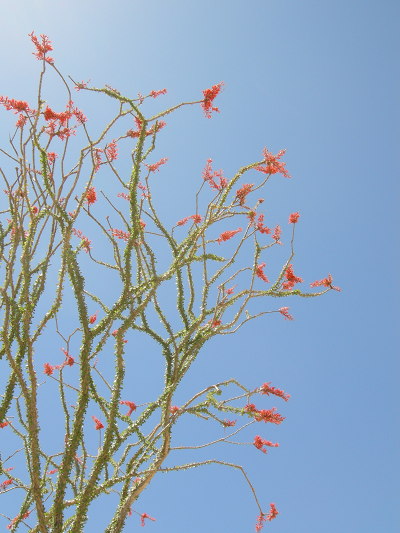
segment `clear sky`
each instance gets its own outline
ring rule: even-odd
[[[28,100],[35,92],[38,68],[27,33],[33,31],[50,36],[58,68],[78,80],[90,80],[96,86],[110,85],[132,95],[166,87],[165,105],[200,98],[202,90],[224,80],[224,90],[216,102],[222,112],[207,121],[199,109],[186,109],[174,119],[171,136],[166,135],[159,156],[171,158],[160,177],[160,192],[164,199],[163,215],[188,214],[181,205],[189,199],[188,181],[196,191],[201,170],[207,157],[229,174],[242,165],[258,160],[264,145],[274,152],[287,148],[286,163],[293,180],[277,179],[266,191],[265,213],[285,227],[288,214],[298,210],[301,215],[296,234],[296,272],[310,282],[331,273],[342,290],[314,300],[285,300],[296,320],[289,322],[276,313],[249,324],[236,336],[222,337],[207,346],[189,378],[188,391],[234,376],[253,388],[268,380],[291,394],[291,400],[283,405],[271,400],[287,419],[277,428],[262,427],[262,435],[281,444],[265,456],[250,446],[228,448],[225,456],[245,467],[265,508],[274,501],[281,515],[264,528],[277,533],[397,533],[400,529],[398,488],[399,466],[399,341],[398,337],[399,267],[398,208],[399,198],[399,32],[400,4],[395,0],[312,0],[190,1],[82,0],[15,0],[3,17],[0,36],[1,94]],[[158,519],[145,525],[150,531],[166,533],[253,532],[258,509],[239,473],[208,465],[203,470],[159,476],[136,507]],[[205,443],[208,434],[188,424],[181,436],[187,444]],[[131,387],[138,396],[151,376],[145,376]],[[127,524],[126,531],[141,530],[137,517]],[[83,110],[94,120],[98,110],[94,104]],[[207,456],[223,458],[222,446]],[[87,533],[98,533],[92,520]],[[275,301],[264,305],[275,310]]]

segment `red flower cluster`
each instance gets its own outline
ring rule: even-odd
[[[268,422],[276,424],[280,424],[285,418],[280,415],[280,414],[276,412],[276,407],[268,410],[258,410],[254,404],[247,404],[243,409],[249,413],[253,413],[255,420],[259,422],[261,421]]]
[[[301,215],[297,212],[290,214],[289,219],[289,223],[297,223],[298,220],[300,216]]]
[[[149,95],[150,96],[154,98],[158,97],[159,95],[163,95],[167,93],[167,89],[165,87],[164,89],[156,91],[151,91]]]
[[[118,333],[118,329],[115,329],[112,333],[113,336],[116,337]],[[128,341],[129,340],[123,339],[123,343],[127,343]]]
[[[242,231],[242,228],[238,228],[237,230],[233,230],[224,232],[221,234],[217,240],[218,243],[224,242],[232,238],[233,236]]]
[[[279,443],[273,443],[270,441],[262,439],[259,435],[255,436],[254,441],[253,443],[255,447],[263,452],[263,453],[267,453],[267,449],[263,447],[265,446],[274,447],[279,447]]]
[[[127,241],[129,240],[130,235],[129,233],[122,230],[116,229],[112,229],[110,230],[113,236],[119,239]]]
[[[68,125],[70,119],[75,116],[77,121],[82,124],[87,121],[87,119],[81,110],[73,106],[73,102],[69,100],[65,111],[58,113],[53,111],[48,105],[43,113],[44,118],[49,124],[42,130],[51,137],[57,136],[62,140],[64,140],[70,136],[75,134],[75,128],[70,128]]]
[[[36,48],[37,51],[32,54],[39,60],[43,60],[51,64],[54,64],[54,59],[46,55],[49,51],[53,50],[51,42],[47,36],[43,34],[40,35],[41,39],[40,43],[38,39],[34,34],[34,32],[30,32],[32,33],[28,34]]]
[[[326,287],[340,292],[341,290],[340,288],[332,285],[332,283],[333,279],[331,274],[329,274],[328,277],[321,280],[312,282],[310,285],[312,287],[324,286]]]
[[[234,290],[236,286],[236,285],[230,288],[225,290],[225,292],[228,296],[229,295],[233,294]]]
[[[181,226],[185,224],[190,220],[192,219],[195,224],[197,224],[201,223],[202,219],[202,217],[201,216],[196,214],[197,215],[193,215],[183,218],[182,220],[178,221],[176,225],[179,226]]]
[[[22,515],[19,515],[12,519],[10,523],[7,525],[7,529],[11,530],[12,529],[14,528],[14,525],[17,521],[22,520],[29,517],[30,513],[30,511],[28,511]]]
[[[44,366],[44,373],[49,376],[53,375],[54,370],[60,370],[64,368],[66,366],[73,366],[75,362],[74,358],[63,348],[62,349],[62,350],[66,358],[66,360],[60,365],[50,365],[49,363],[45,363]]]
[[[268,396],[271,394],[281,398],[285,401],[289,401],[290,395],[281,390],[269,385],[271,385],[270,381],[262,385],[260,389],[260,393]]]
[[[36,110],[30,108],[27,102],[19,100],[11,99],[7,97],[0,96],[0,104],[4,106],[8,110],[14,110],[14,114],[20,113],[19,117],[16,124],[16,128],[22,128],[25,124],[27,120],[28,116],[33,116],[36,112]]]
[[[55,159],[59,156],[54,152],[49,152],[47,153],[47,157],[49,164],[51,164],[55,162]]]
[[[169,160],[166,158],[162,158],[157,162],[153,164],[147,165],[149,164],[144,164],[146,165],[150,173],[151,172],[159,171],[159,167],[167,162]]]
[[[236,425],[236,421],[235,420],[231,420],[225,419],[222,423],[224,427],[232,427]]]
[[[223,175],[223,170],[213,171],[211,164],[213,159],[208,159],[205,167],[202,174],[203,179],[209,183],[211,188],[215,190],[221,190],[226,187],[227,183],[227,179]],[[219,183],[216,182],[214,178],[219,178]]]
[[[97,197],[96,192],[94,187],[90,187],[86,192],[86,197],[88,204],[92,204],[96,202],[97,201]]]
[[[256,229],[261,233],[265,234],[269,234],[271,231],[268,227],[263,224],[264,218],[265,217],[264,214],[260,214],[258,217],[258,219],[256,225]]]
[[[81,230],[78,230],[74,228],[72,228],[72,233],[76,236],[81,239],[81,242],[82,246],[85,250],[87,253],[91,249],[91,245],[90,247],[91,241],[85,236],[84,236]]]
[[[214,100],[220,92],[222,90],[223,82],[214,85],[210,88],[203,91],[204,98],[201,104],[201,106],[207,118],[211,118],[211,111],[219,112],[219,109],[217,107],[213,107],[212,104]]]
[[[6,110],[14,110],[15,114],[24,112],[29,115],[31,115],[35,114],[35,110],[30,108],[28,103],[24,101],[14,99],[10,99],[7,97],[0,96],[0,104],[4,106]]]
[[[288,172],[286,168],[286,163],[280,162],[279,159],[285,154],[286,150],[279,151],[277,155],[274,155],[265,148],[263,151],[265,162],[265,166],[256,166],[255,170],[268,174],[273,175],[271,174],[281,173],[284,177],[289,178],[291,177]]]
[[[266,263],[264,262],[258,265],[257,266],[255,272],[256,276],[263,280],[265,282],[269,282],[269,281],[263,270],[266,265]]]
[[[141,526],[145,526],[145,519],[150,519],[148,520],[157,521],[155,520],[157,519],[153,518],[146,513],[142,513],[140,516],[141,520]]]
[[[266,521],[270,521],[274,519],[279,513],[276,508],[274,503],[270,503],[270,512],[266,515],[262,513],[259,515],[257,520],[256,527],[255,529],[257,533],[263,528],[265,520]]]
[[[90,417],[92,418],[95,424],[95,428],[96,430],[100,430],[100,429],[104,428],[104,426],[100,420],[94,416]]]
[[[112,161],[117,159],[118,155],[117,142],[114,140],[112,141],[106,145],[105,150],[105,151],[108,161]]]
[[[293,320],[294,319],[292,315],[287,311],[289,311],[289,307],[283,307],[279,309],[279,312],[283,315],[285,319],[289,320]]]
[[[137,138],[140,136],[142,127],[142,122],[138,117],[134,117],[134,119],[136,123],[137,129],[136,131],[132,130],[130,130],[125,134],[128,136],[133,138]],[[146,136],[154,135],[156,133],[166,126],[166,122],[162,121],[160,121],[155,124],[148,130],[145,133]]]
[[[130,416],[132,412],[136,410],[137,407],[135,403],[130,401],[121,400],[119,403],[122,405],[125,405],[129,407],[129,409],[126,415],[124,416]]]
[[[125,198],[124,199],[128,201],[130,200],[130,195],[125,193],[119,193],[118,192],[117,197]]]
[[[244,184],[236,193],[236,197],[239,201],[240,206],[244,206],[246,199],[247,195],[252,191],[252,186],[253,188],[254,184]]]
[[[291,290],[294,286],[296,283],[300,283],[303,282],[303,279],[295,275],[294,273],[292,264],[289,264],[285,272],[285,276],[287,280],[287,281],[282,284],[283,289],[287,290]]]
[[[9,422],[7,421],[0,423],[0,428],[3,428],[9,425]]]
[[[281,234],[281,227],[278,225],[277,225],[274,230],[272,237],[275,241],[278,244],[282,244],[280,240]]]

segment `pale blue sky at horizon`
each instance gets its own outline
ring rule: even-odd
[[[264,191],[266,219],[282,225],[288,251],[287,215],[298,210],[301,215],[296,231],[295,271],[309,283],[331,274],[342,291],[311,300],[295,298],[257,303],[259,310],[289,306],[295,321],[286,321],[278,314],[267,315],[241,329],[236,336],[222,336],[207,345],[183,386],[181,401],[208,384],[234,377],[252,388],[269,381],[291,394],[289,403],[265,399],[265,407],[276,406],[286,418],[282,425],[253,429],[265,438],[281,444],[264,455],[251,446],[220,447],[198,457],[223,458],[244,466],[266,511],[273,501],[281,514],[263,529],[275,533],[397,533],[400,529],[399,506],[399,358],[398,317],[400,256],[398,234],[400,109],[399,32],[400,4],[396,1],[345,0],[329,1],[304,0],[204,1],[84,1],[16,0],[3,18],[0,53],[2,74],[0,94],[24,100],[33,99],[40,65],[33,56],[28,33],[47,34],[53,43],[56,65],[64,73],[99,87],[109,84],[128,96],[165,88],[169,91],[153,104],[157,110],[179,102],[201,99],[202,90],[223,80],[224,88],[215,103],[222,111],[207,121],[199,106],[180,110],[171,120],[171,128],[160,141],[157,155],[170,158],[158,176],[161,215],[175,221],[189,214],[184,206],[194,198],[205,162],[209,157],[230,176],[240,166],[259,160],[265,145],[274,153],[283,148],[291,180],[276,176]],[[239,473],[217,465],[157,477],[135,507],[158,519],[145,525],[147,533],[253,532],[258,511],[251,494]],[[177,431],[187,444],[200,444],[208,439],[191,419]],[[80,95],[84,112],[94,123],[101,114],[101,100]],[[96,522],[108,504],[106,498],[93,510],[86,531],[97,533]],[[146,374],[131,385],[135,395],[145,394],[152,377]],[[126,531],[142,531],[137,515],[127,522]],[[0,111],[0,129],[3,139],[8,137]]]

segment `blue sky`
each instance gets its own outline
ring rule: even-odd
[[[285,228],[288,214],[297,210],[302,214],[296,232],[296,271],[310,282],[331,273],[342,291],[318,299],[285,301],[296,319],[291,323],[275,313],[250,324],[234,337],[221,337],[206,346],[181,394],[229,377],[236,377],[253,388],[268,380],[292,395],[289,403],[265,402],[266,408],[275,404],[286,418],[282,426],[262,429],[264,437],[281,443],[265,456],[250,446],[226,449],[226,457],[245,466],[265,506],[274,501],[281,514],[264,528],[279,533],[394,533],[398,531],[399,417],[399,342],[395,327],[399,297],[398,181],[399,175],[399,94],[398,37],[399,3],[388,0],[319,1],[271,0],[203,2],[171,1],[32,1],[28,3],[16,0],[2,25],[0,58],[2,75],[0,94],[27,100],[34,94],[39,66],[33,57],[28,32],[45,33],[52,39],[57,66],[78,81],[90,79],[94,86],[110,85],[132,95],[166,87],[169,93],[155,107],[200,98],[202,90],[223,80],[225,85],[217,103],[221,113],[206,121],[199,108],[186,109],[171,118],[171,128],[160,143],[159,157],[170,157],[159,178],[162,216],[180,218],[188,214],[183,207],[196,189],[205,160],[210,158],[229,175],[242,165],[258,160],[264,145],[274,152],[286,147],[285,161],[293,180],[276,179],[265,190],[265,213]],[[239,473],[208,465],[202,470],[160,476],[143,496],[137,509],[158,519],[146,525],[149,531],[168,533],[253,532],[257,509]],[[207,441],[207,429],[189,423],[179,431],[186,444]],[[146,374],[133,385],[138,396],[151,386],[152,375]],[[101,111],[97,102],[87,103],[83,110],[94,122]],[[125,530],[139,530],[139,521],[131,520]],[[223,447],[208,455],[224,457]],[[266,302],[267,308],[276,309],[276,302]],[[98,531],[92,521],[86,531]]]

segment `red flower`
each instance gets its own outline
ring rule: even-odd
[[[32,54],[40,60],[44,60],[52,65],[54,63],[54,59],[50,57],[46,56],[47,52],[53,50],[51,43],[47,36],[43,34],[40,35],[41,39],[40,43],[38,39],[34,34],[34,32],[30,32],[32,33],[28,34],[37,50],[38,51]]]
[[[257,230],[264,234],[269,234],[271,231],[268,227],[263,225],[264,215],[262,214],[260,214],[258,218],[257,224],[256,227]]]
[[[130,195],[122,192],[123,193],[119,193],[118,192],[117,197],[125,198],[124,199],[129,201],[130,199]]]
[[[315,281],[310,284],[311,287],[324,286],[326,287],[340,292],[341,290],[340,288],[332,285],[333,278],[332,277],[330,273],[328,276],[328,277],[323,279],[319,281]]]
[[[5,487],[12,484],[13,482],[13,480],[12,479],[8,479],[0,483],[0,487]]]
[[[113,141],[106,145],[105,152],[108,160],[111,161],[116,160],[118,156],[117,142],[114,140]]]
[[[156,91],[151,91],[149,95],[150,96],[154,98],[158,97],[159,95],[163,95],[167,93],[167,89],[165,87],[164,89]]]
[[[113,336],[116,337],[118,333],[118,329],[115,329],[112,333]],[[126,343],[129,341],[125,339],[124,340],[123,338],[123,342]]]
[[[27,118],[27,117],[22,114],[20,114],[18,119],[16,123],[16,127],[19,128],[24,128],[22,127],[26,124]]]
[[[232,238],[233,236],[242,231],[242,228],[238,228],[237,230],[227,231],[222,233],[217,240],[218,243],[224,242]]]
[[[228,296],[229,295],[233,294],[234,290],[236,286],[236,285],[230,288],[225,290],[225,292]]]
[[[113,229],[111,230],[110,230],[113,236],[119,239],[127,241],[129,240],[130,234],[127,232],[117,229]]]
[[[276,412],[276,407],[269,410],[258,410],[254,404],[247,404],[244,408],[245,411],[249,413],[254,413],[254,417],[256,421],[261,422],[259,421],[270,422],[276,424],[280,424],[285,418],[280,415],[280,414]]]
[[[258,410],[256,408],[255,404],[247,404],[244,408],[245,411],[250,412],[258,412]]]
[[[92,418],[95,424],[95,428],[96,430],[100,430],[100,429],[104,428],[104,426],[100,420],[94,416],[92,416]]]
[[[211,164],[213,159],[208,159],[205,167],[202,173],[202,178],[203,176],[204,181],[208,181],[212,189],[217,190],[222,190],[227,184],[227,179],[223,175],[223,170],[213,171]],[[212,178],[219,178],[219,183],[218,183]]]
[[[65,362],[65,366],[73,366],[75,362],[73,357],[68,354],[67,357],[66,361]]]
[[[300,216],[301,215],[297,212],[290,214],[289,219],[289,223],[297,223],[298,220]]]
[[[57,470],[59,469],[52,469],[54,470],[50,470],[46,472],[47,475],[51,475],[59,471]]]
[[[211,327],[214,328],[215,328],[221,325],[221,320],[216,319],[211,321]]]
[[[270,511],[267,516],[263,513],[262,513],[258,516],[256,525],[255,529],[257,533],[258,532],[263,528],[265,520],[266,521],[270,521],[275,518],[279,514],[275,506],[275,504],[271,503],[270,506]]]
[[[273,443],[270,441],[262,439],[259,435],[255,436],[254,441],[253,443],[255,447],[263,452],[263,453],[267,453],[267,449],[263,447],[265,446],[274,447],[279,447],[279,443]]]
[[[59,156],[54,152],[48,152],[47,154],[47,158],[49,163],[54,163],[56,158]]]
[[[254,184],[244,184],[236,193],[236,197],[239,201],[239,202],[242,207],[245,203],[247,195],[250,193]]]
[[[129,410],[125,416],[130,416],[133,411],[136,410],[137,407],[135,403],[130,401],[125,401],[121,400],[119,403],[122,405],[125,405],[129,407]]]
[[[92,204],[96,202],[97,201],[97,197],[96,192],[94,187],[89,187],[86,193],[86,197],[88,204]]]
[[[9,425],[9,422],[7,421],[0,423],[0,428],[3,428]]]
[[[149,164],[144,164],[146,165],[150,173],[151,172],[159,171],[159,167],[164,164],[168,161],[168,158],[162,158],[157,162],[153,164],[147,165]]]
[[[195,224],[201,223],[202,219],[203,218],[199,215],[192,215],[187,217],[177,222],[176,226],[181,226],[187,223],[188,221],[188,220],[192,219]]]
[[[85,89],[90,80],[89,80],[86,82],[82,81],[82,82],[77,83],[74,88],[78,91],[82,89]]]
[[[65,126],[68,122],[68,121],[72,116],[73,114],[71,110],[71,106],[68,106],[66,111],[59,113],[54,112],[48,105],[43,113],[43,115],[46,121],[55,121],[53,120],[59,121],[60,125]]]
[[[37,206],[33,206],[31,210],[31,211],[33,214],[37,214],[39,210]]]
[[[275,518],[279,513],[276,508],[274,503],[271,503],[270,506],[270,511],[266,518],[269,522],[270,521]]]
[[[277,173],[281,173],[285,177],[289,178],[291,177],[285,167],[287,164],[277,161],[285,154],[286,150],[279,151],[277,155],[271,154],[266,148],[262,151],[265,159],[265,166],[259,166],[255,167],[255,170],[271,175]]]
[[[232,427],[236,425],[236,421],[235,420],[231,420],[225,419],[222,423],[224,427]]]
[[[170,406],[170,408],[169,409],[172,414],[177,414],[175,413],[179,412],[180,408],[177,406]]]
[[[264,263],[259,264],[256,268],[255,272],[256,276],[263,280],[265,282],[269,282],[269,281],[263,270],[266,265],[265,261]]]
[[[102,154],[103,150],[98,148],[94,148],[92,154],[93,154],[94,162],[94,169],[96,173],[99,170],[102,163],[101,156],[101,152]]]
[[[285,272],[285,276],[287,280],[287,281],[282,284],[282,287],[286,290],[291,290],[294,286],[296,283],[300,283],[303,282],[303,279],[295,275],[294,273],[292,264],[289,264]]]
[[[283,307],[279,309],[279,311],[285,318],[285,319],[289,320],[293,320],[293,316],[288,312],[289,308],[290,307]]]
[[[272,237],[276,242],[278,244],[282,244],[280,241],[281,233],[281,229],[279,225],[277,225],[274,230]]]
[[[48,375],[48,376],[52,375],[55,367],[49,364],[50,363],[45,363],[44,366],[44,373]]]
[[[260,389],[260,393],[263,394],[267,395],[267,396],[271,394],[281,398],[285,401],[289,401],[290,395],[286,393],[282,390],[270,386],[270,382],[263,384]]]
[[[91,249],[91,245],[90,247],[91,241],[85,236],[84,236],[81,230],[78,230],[74,228],[72,228],[72,232],[73,234],[81,239],[81,244],[82,246],[85,250],[87,253]]]
[[[219,112],[218,108],[212,106],[213,101],[220,92],[223,86],[223,82],[214,85],[210,88],[203,91],[204,98],[201,104],[201,106],[207,118],[211,118],[211,112],[214,111]]]
[[[31,109],[30,108],[27,102],[21,100],[11,99],[7,97],[0,96],[0,103],[4,106],[6,110],[14,110],[15,114],[24,112],[30,115],[31,115],[35,114],[35,110]]]
[[[94,313],[96,314],[90,316],[89,319],[89,323],[92,324],[96,322],[97,318],[97,313]]]
[[[263,410],[257,411],[255,418],[256,421],[263,421],[266,423],[268,422],[276,424],[280,424],[285,418],[280,415],[280,414],[276,412],[276,408],[273,408],[269,410]]]
[[[157,521],[155,520],[157,519],[153,518],[146,513],[142,513],[140,516],[141,520],[141,526],[145,526],[145,519],[150,519],[148,520]]]
[[[28,511],[22,515],[19,515],[13,518],[9,524],[7,525],[7,529],[11,530],[12,529],[13,529],[15,523],[19,520],[24,519],[29,517],[30,513],[30,511]]]

